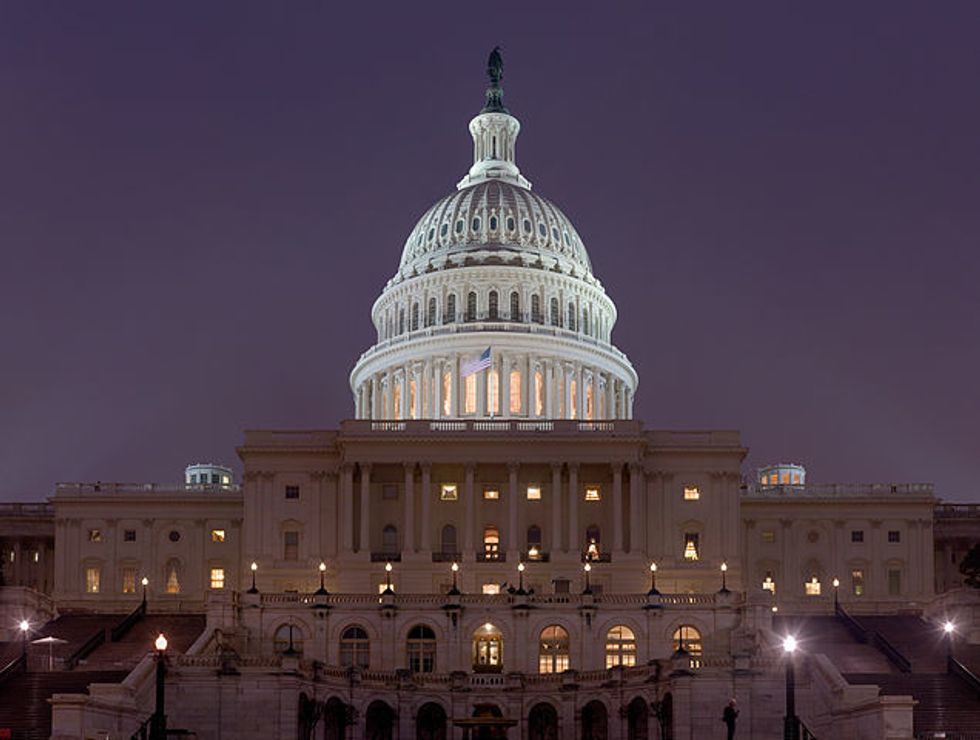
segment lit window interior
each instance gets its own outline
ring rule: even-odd
[[[540,486],[536,485],[529,485],[527,488],[526,494],[528,500],[540,500],[542,496],[541,495],[541,490]]]
[[[699,558],[698,543],[699,538],[696,533],[686,533],[685,538],[684,559],[690,561],[697,561]]]
[[[762,584],[763,589],[775,594],[776,590],[776,585],[771,576],[768,572]]]
[[[585,501],[597,501],[601,500],[600,489],[598,486],[590,486],[585,489]]]
[[[497,500],[500,496],[499,489],[495,488],[486,488],[483,495],[484,499],[489,500]]]
[[[444,501],[454,501],[458,500],[458,486],[454,483],[445,483],[441,485],[441,493],[440,498]]]
[[[493,583],[483,583],[482,586],[482,593],[485,595],[496,595],[500,593],[500,588],[499,584]]]
[[[684,486],[684,500],[700,500],[700,491],[699,487],[695,486]]]
[[[225,584],[225,572],[224,568],[219,567],[210,569],[210,589],[223,589]]]
[[[808,596],[817,596],[821,595],[821,583],[815,575],[811,579],[805,583],[805,594]]]
[[[211,529],[211,541],[220,543],[225,541],[226,533],[224,529]]]

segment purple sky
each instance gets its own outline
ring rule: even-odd
[[[450,190],[471,163],[467,121],[482,107],[485,58],[495,43],[504,46],[506,102],[523,123],[517,162],[538,190],[561,206],[576,225],[621,316],[613,336],[641,375],[635,415],[652,428],[738,427],[751,450],[746,469],[771,461],[802,461],[816,481],[932,481],[947,500],[980,500],[980,25],[980,4],[964,3],[637,3],[631,13],[610,13],[606,3],[456,3],[245,3],[5,3],[0,10],[0,500],[41,500],[58,480],[179,480],[185,463],[198,460],[232,461],[244,427],[331,427],[353,412],[347,377],[355,358],[373,341],[369,307],[396,267],[405,237],[426,207]]]

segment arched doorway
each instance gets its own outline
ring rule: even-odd
[[[474,719],[481,722],[475,726],[474,731],[471,736],[475,740],[504,740],[507,736],[507,727],[517,723],[513,720],[508,723],[504,720],[501,709],[496,704],[478,704],[474,706],[472,715]]]
[[[547,703],[539,703],[532,708],[528,717],[528,740],[558,740],[558,714],[554,707]]]
[[[486,623],[475,631],[473,638],[473,670],[477,672],[501,672],[503,664],[503,649],[502,636],[500,630],[490,623]]]
[[[419,708],[416,718],[416,740],[447,740],[447,716],[445,711],[438,703],[430,702]]]
[[[607,740],[608,734],[608,714],[605,705],[596,699],[586,704],[582,709],[581,716],[582,740]]]
[[[660,730],[660,740],[673,740],[672,703],[672,695],[668,692],[657,702],[655,702],[655,715],[657,719]]]
[[[394,710],[386,703],[379,700],[371,703],[367,709],[365,723],[365,733],[364,740],[394,740]]]
[[[649,734],[649,711],[647,703],[642,697],[636,697],[629,704],[627,708],[628,734],[628,740],[648,740]]]
[[[347,710],[345,704],[338,698],[332,697],[325,703],[322,720],[323,724],[323,733],[322,740],[344,740]]]

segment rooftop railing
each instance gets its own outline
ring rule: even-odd
[[[49,517],[53,516],[54,508],[51,504],[45,503],[2,503],[0,506],[0,516],[9,517]]]
[[[901,484],[879,483],[863,483],[843,484],[839,483],[813,484],[809,483],[803,486],[795,485],[762,486],[755,484],[743,489],[743,497],[764,499],[779,498],[857,498],[880,497],[906,497],[915,498],[932,497],[934,489],[933,484],[921,483],[905,483]]]
[[[236,484],[225,485],[215,484],[170,484],[148,483],[104,482],[94,483],[56,483],[56,495],[103,495],[126,494],[152,494],[156,495],[169,494],[200,494],[204,495],[239,494],[242,490],[240,485]]]

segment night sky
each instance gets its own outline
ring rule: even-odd
[[[744,471],[771,461],[802,462],[813,481],[933,482],[946,500],[980,501],[980,3],[641,3],[614,12],[612,3],[246,3],[10,2],[0,5],[0,500],[43,500],[60,480],[178,481],[188,461],[235,462],[243,428],[329,428],[353,414],[347,373],[374,339],[369,308],[398,263],[404,240],[427,206],[450,191],[472,162],[467,122],[482,106],[487,53],[497,43],[504,49],[506,104],[522,122],[517,162],[538,191],[558,204],[575,224],[620,315],[613,337],[641,376],[635,413],[650,428],[738,428],[750,452]]]

